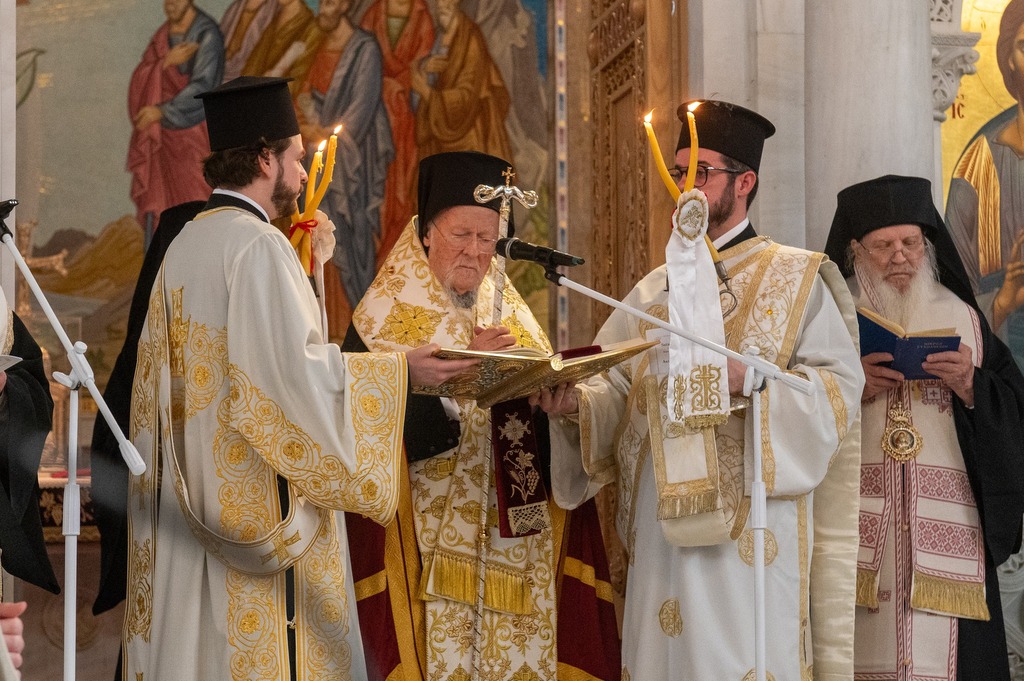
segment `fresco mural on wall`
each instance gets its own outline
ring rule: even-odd
[[[943,170],[948,192],[946,196],[946,218],[980,304],[994,330],[1007,342],[1020,366],[1024,367],[1024,111],[1018,103],[1024,95],[1024,52],[1016,44],[1024,39],[1024,0],[964,0],[963,30],[981,33],[977,74],[963,77],[958,97],[947,113],[947,120],[943,125]]]
[[[416,163],[424,155],[438,150],[475,148],[504,156],[516,165],[518,185],[541,194],[539,207],[516,218],[520,238],[547,244],[549,205],[547,59],[547,3],[542,0],[238,0],[29,0],[18,3],[17,218],[27,235],[26,254],[38,259],[37,277],[60,315],[90,346],[89,356],[102,387],[122,342],[134,283],[160,211],[173,204],[209,195],[197,162],[208,152],[202,109],[194,95],[237,75],[289,75],[306,145],[313,149],[340,122],[337,169],[322,207],[338,226],[338,248],[328,268],[331,337],[338,340],[346,331],[352,307],[415,210]],[[540,318],[547,320],[547,287],[539,268],[510,262],[510,275]],[[30,298],[23,298],[22,313],[61,367],[63,354]],[[45,267],[48,258],[61,254],[62,268]]]

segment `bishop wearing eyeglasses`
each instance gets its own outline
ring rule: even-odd
[[[548,423],[544,413],[534,414],[524,398],[482,410],[474,400],[408,395],[404,441],[407,467],[396,521],[384,528],[350,513],[347,520],[350,541],[362,549],[352,557],[360,624],[370,678],[441,678],[618,679],[620,674],[618,633],[605,554],[593,503],[568,514],[553,503],[548,491]],[[517,346],[552,352],[545,332],[512,284],[503,287],[499,326],[492,323],[500,198],[480,205],[473,196],[477,185],[502,186],[514,176],[510,163],[488,154],[463,151],[428,155],[419,165],[418,215],[412,218],[355,311],[343,348],[350,352],[417,347],[432,342],[451,349],[502,350]],[[528,530],[514,522],[527,507],[532,521]],[[519,481],[521,494],[508,494],[512,479]],[[507,234],[515,233],[511,214]]]
[[[933,203],[929,180],[889,175],[848,187],[841,192],[825,252],[841,264],[856,303],[914,332],[950,326],[961,339],[958,350],[930,353],[921,366],[931,377],[917,381],[887,366],[894,356],[876,351],[860,358],[867,378],[862,398],[860,538],[857,566],[855,679],[957,679],[961,681],[1008,681],[1010,677],[996,568],[1019,548],[1024,500],[1024,381],[1008,349],[991,330],[972,293],[970,281],[949,232]]]

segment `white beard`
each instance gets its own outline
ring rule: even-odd
[[[937,279],[934,250],[930,247],[926,249],[925,257],[910,280],[905,291],[901,291],[885,279],[886,272],[875,267],[871,263],[858,261],[856,265],[856,274],[862,288],[869,292],[869,297],[880,315],[898,324],[908,331],[919,330],[913,328],[914,315],[932,295],[939,283]]]

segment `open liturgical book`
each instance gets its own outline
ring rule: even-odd
[[[532,348],[517,348],[492,352],[441,348],[434,355],[444,359],[458,359],[475,358],[481,360],[480,364],[436,387],[414,386],[413,392],[420,394],[476,400],[480,408],[488,408],[499,403],[530,395],[545,387],[553,387],[565,382],[577,382],[604,371],[659,343],[643,339],[635,339],[611,345],[576,348],[549,355]]]
[[[866,308],[858,307],[858,321],[862,356],[878,352],[893,354],[893,361],[884,365],[902,373],[907,380],[918,380],[937,378],[923,369],[922,364],[929,355],[940,352],[959,350],[960,339],[954,328],[944,328],[908,333],[898,324]]]

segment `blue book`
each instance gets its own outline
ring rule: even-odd
[[[938,378],[922,369],[922,364],[928,355],[940,352],[959,350],[961,337],[955,333],[955,328],[938,329],[909,333],[893,321],[889,320],[866,308],[858,308],[858,322],[862,356],[878,352],[891,353],[895,359],[891,362],[882,364],[903,374],[907,381]]]

